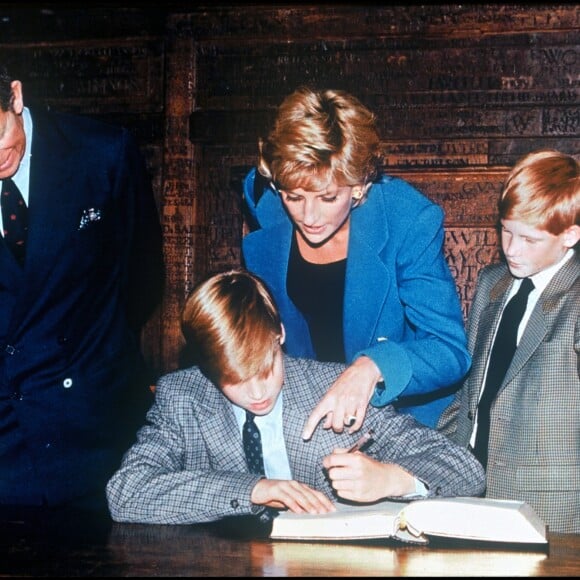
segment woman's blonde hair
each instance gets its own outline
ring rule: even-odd
[[[339,90],[313,90],[307,87],[301,87],[285,99],[280,106],[273,126],[267,138],[259,140],[259,157],[258,171],[279,189],[290,191],[300,188],[310,191],[324,190],[332,180],[340,186],[365,185],[375,180],[381,169],[380,144],[375,115],[354,96]]]
[[[270,373],[279,350],[282,333],[282,325],[274,299],[262,280],[249,272],[239,268],[213,275],[198,285],[187,299],[182,313],[181,326],[189,351],[194,357],[194,361],[211,381],[218,386],[243,382],[254,376],[266,376]]]
[[[580,165],[574,157],[552,149],[545,149],[527,154],[518,161],[508,176],[499,201],[499,218],[504,219],[521,221],[533,227],[547,231],[554,235],[558,235],[571,226],[580,224]]]

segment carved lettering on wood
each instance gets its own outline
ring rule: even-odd
[[[455,279],[458,293],[461,301],[464,318],[466,321],[468,315],[476,285],[478,272],[483,266],[500,260],[500,251],[499,240],[496,228],[471,228],[447,227],[445,233],[444,252],[451,271]]]
[[[132,113],[161,111],[163,104],[163,53],[161,40],[133,39],[117,39],[86,43],[55,43],[51,45],[40,45],[29,47],[2,47],[3,57],[26,83],[26,94],[29,99],[47,105],[57,104],[61,110],[80,111],[86,114],[122,111],[124,107],[129,107]]]

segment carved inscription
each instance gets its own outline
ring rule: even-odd
[[[445,239],[444,246],[445,256],[456,282],[457,289],[461,302],[465,321],[468,315],[476,285],[478,272],[484,266],[500,260],[500,248],[496,228],[471,228],[447,227],[445,233]]]
[[[490,171],[486,172],[474,172],[466,173],[462,172],[436,173],[409,173],[392,171],[391,175],[397,175],[407,180],[433,201],[441,206],[445,212],[445,226],[479,227],[486,226],[495,227],[497,220],[497,203],[507,172]]]
[[[462,107],[575,105],[578,101],[580,51],[566,33],[537,33],[532,49],[524,43],[504,45],[501,37],[493,36],[472,41],[456,38],[439,45],[420,37],[394,39],[369,35],[362,38],[351,37],[347,40],[325,39],[306,44],[273,41],[253,47],[251,59],[242,45],[238,51],[229,43],[199,46],[198,63],[201,74],[220,81],[200,89],[198,105],[204,109],[221,109],[225,98],[239,99],[237,107],[252,109],[252,101],[264,102],[270,95],[285,95],[290,88],[306,82],[322,86],[351,89],[374,109],[450,106]]]
[[[114,41],[100,41],[89,44],[79,43],[55,43],[51,45],[33,45],[29,47],[2,47],[3,56],[14,70],[21,71],[26,84],[28,98],[46,104],[58,104],[59,108],[86,113],[116,111],[122,110],[122,106],[129,106],[132,112],[161,111],[163,103],[163,71],[162,44],[160,40],[133,39],[129,41],[119,39]]]
[[[358,5],[354,7],[338,3],[327,4],[322,7],[294,6],[290,5],[280,8],[275,5],[260,5],[258,10],[204,10],[191,17],[191,25],[187,31],[201,42],[219,38],[227,37],[238,43],[246,41],[251,31],[253,37],[313,39],[320,36],[323,30],[336,37],[350,39],[365,36],[369,38],[381,37],[386,38],[437,36],[448,38],[467,38],[473,42],[486,34],[524,34],[534,30],[548,29],[552,31],[574,29],[578,24],[578,10],[575,4],[536,6],[532,3],[513,4],[508,6],[468,4],[409,5],[384,7]]]
[[[428,168],[435,167],[466,167],[474,165],[486,165],[488,161],[488,142],[484,140],[449,141],[445,140],[436,141],[430,140],[423,141],[395,141],[382,144],[382,150],[386,167],[391,168],[403,167],[410,168],[424,167]]]

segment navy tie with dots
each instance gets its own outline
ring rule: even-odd
[[[528,278],[524,278],[518,291],[510,300],[503,312],[491,353],[485,386],[477,410],[477,431],[475,444],[473,450],[475,456],[479,459],[483,466],[487,467],[488,453],[488,445],[490,425],[490,412],[491,406],[502,384],[516,349],[518,329],[522,318],[527,306],[528,295],[534,288],[533,282]]]
[[[5,242],[21,265],[24,263],[28,225],[28,209],[20,191],[11,178],[7,178],[2,181],[2,187],[0,199],[0,203],[2,212],[3,230],[3,235]]]
[[[251,473],[265,475],[261,438],[260,432],[254,421],[254,414],[246,410],[246,420],[243,426],[243,442],[247,465]]]
[[[260,432],[254,421],[254,414],[246,410],[246,420],[242,428],[244,450],[249,471],[254,474],[265,475],[261,437]],[[271,522],[279,513],[278,509],[267,507],[257,515],[257,520],[261,526],[266,526],[266,529],[271,529]]]

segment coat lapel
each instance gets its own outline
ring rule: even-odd
[[[26,257],[23,269],[19,268],[9,249],[2,243],[0,250],[0,267],[12,284],[20,285],[18,297],[12,316],[11,326],[13,330],[21,324],[30,308],[31,301],[36,299],[38,287],[42,286],[46,277],[52,272],[55,260],[60,258],[62,253],[57,250],[64,244],[70,243],[70,236],[67,230],[71,226],[65,224],[66,216],[70,215],[68,208],[73,197],[71,184],[72,168],[70,163],[65,163],[65,159],[70,159],[70,144],[60,133],[53,123],[43,115],[31,112],[33,124],[29,189],[29,226]]]
[[[513,279],[507,269],[506,272],[494,286],[490,289],[490,301],[482,312],[478,326],[477,338],[475,342],[473,356],[473,366],[471,372],[470,382],[473,386],[470,392],[469,402],[470,410],[474,413],[478,404],[479,396],[482,389],[484,376],[492,345],[495,329],[499,323],[504,302],[509,288]]]
[[[561,300],[578,277],[580,262],[575,255],[556,274],[542,293],[531,315],[517,348],[512,362],[506,374],[503,387],[516,376],[543,341],[548,331],[548,326],[546,315],[550,312],[559,309]]]
[[[210,456],[217,458],[219,468],[242,472],[247,470],[241,436],[238,430],[235,416],[229,402],[214,385],[207,381],[207,385],[203,386],[204,391],[197,410],[200,424],[205,426],[205,432],[208,436],[205,442],[207,448],[210,452]],[[223,434],[217,440],[211,435],[215,433]],[[229,445],[222,445],[223,441],[230,441]]]
[[[71,243],[71,236],[78,224],[73,222],[77,212],[73,208],[83,202],[76,199],[76,184],[74,172],[70,159],[74,157],[69,141],[63,137],[57,127],[50,121],[41,115],[34,117],[29,198],[29,234],[27,252],[32,258],[29,263],[31,272],[40,276],[44,272],[51,271],[53,262],[61,256],[60,248],[65,244]]]
[[[287,349],[298,356],[305,356],[314,357],[314,352],[309,337],[309,331],[306,321],[289,297],[286,288],[288,267],[293,231],[293,226],[288,218],[274,226],[251,233],[242,240],[244,254],[246,262],[253,271],[267,281],[277,301],[277,305],[287,328]]]
[[[380,318],[379,314],[387,297],[387,290],[391,285],[389,281],[391,275],[379,254],[388,242],[389,233],[385,224],[384,216],[387,210],[384,206],[383,197],[370,195],[363,205],[353,210],[351,216],[351,230],[348,254],[344,303],[344,327],[345,347],[347,360],[351,360],[361,344],[365,344],[372,335]],[[365,302],[365,308],[360,307],[361,302]]]
[[[0,270],[2,279],[7,286],[11,285],[12,281],[17,284],[21,281],[24,274],[16,259],[5,242],[3,236],[0,236]]]

